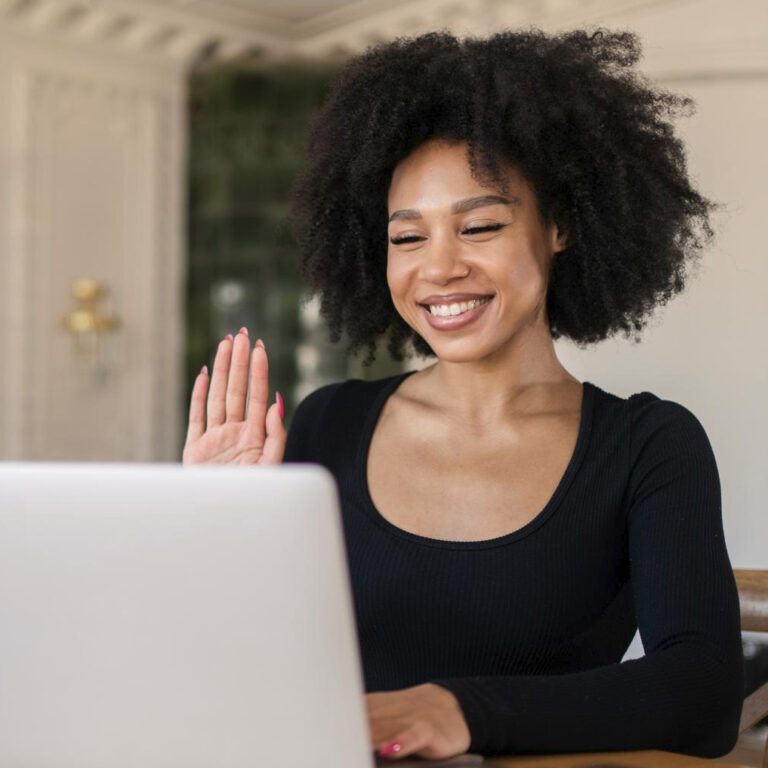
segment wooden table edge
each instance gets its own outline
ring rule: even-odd
[[[649,750],[605,752],[570,754],[487,757],[483,763],[490,767],[507,768],[586,768],[590,766],[597,768],[620,766],[624,768],[703,768],[707,765],[711,768],[752,768],[743,764],[723,762],[665,751]]]

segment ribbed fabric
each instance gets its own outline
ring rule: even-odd
[[[375,508],[367,490],[366,467],[371,435],[386,400],[409,373],[372,382],[353,380],[320,388],[300,403],[291,425],[284,461],[318,463],[330,469],[338,482],[366,692],[396,690],[432,681],[456,695],[471,731],[470,751],[484,754],[663,749],[710,757],[725,755],[736,741],[744,688],[737,591],[724,541],[718,471],[710,443],[699,420],[683,406],[643,391],[624,400],[585,381],[580,428],[573,456],[555,492],[539,515],[519,530],[495,539],[465,542],[444,541],[412,534],[388,522]],[[620,664],[638,625],[647,656]]]

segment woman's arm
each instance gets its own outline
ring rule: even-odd
[[[486,754],[644,749],[665,749],[714,758],[730,752],[737,738],[743,693],[743,675],[737,592],[723,534],[719,479],[715,458],[704,430],[694,415],[678,404],[642,394],[632,397],[634,408],[630,478],[627,494],[630,571],[636,615],[646,657],[565,675],[474,677],[431,680],[455,694],[473,736],[469,750]]]

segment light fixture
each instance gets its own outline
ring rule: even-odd
[[[91,278],[81,278],[72,282],[70,290],[77,305],[75,309],[62,318],[62,326],[74,336],[76,354],[85,358],[93,365],[98,366],[102,364],[102,347],[105,334],[116,331],[120,324],[119,318],[108,311],[101,311],[99,305],[108,292],[106,286]]]

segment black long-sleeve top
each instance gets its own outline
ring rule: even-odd
[[[338,484],[366,692],[396,690],[432,681],[455,694],[471,732],[470,752],[494,754],[644,749],[663,749],[710,757],[725,755],[735,745],[744,689],[738,596],[724,540],[718,471],[711,446],[702,425],[686,407],[644,391],[623,399],[585,381],[580,428],[574,452],[561,481],[543,510],[524,527],[501,537],[479,541],[444,541],[413,534],[390,523],[374,508],[365,479],[368,451],[375,424],[387,398],[409,373],[371,382],[352,380],[319,388],[299,405],[291,423],[284,461],[318,463],[330,469]],[[638,626],[646,656],[620,663]]]

